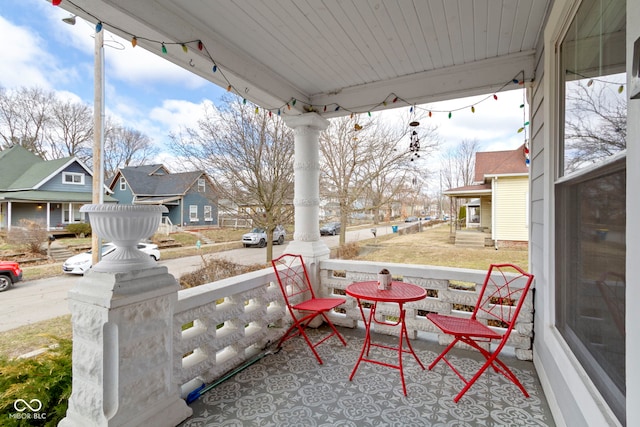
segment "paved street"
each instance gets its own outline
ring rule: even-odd
[[[0,332],[12,329],[21,326],[64,315],[71,314],[68,307],[67,296],[69,290],[76,286],[82,276],[64,274],[59,276],[43,279],[20,282],[7,291],[0,293]],[[266,248],[243,248],[218,253],[206,256],[217,257],[223,257],[233,262],[245,264],[266,263]],[[167,267],[169,272],[176,277],[199,268],[203,262],[200,256],[191,256],[182,258],[169,260],[160,260],[159,264]],[[347,242],[369,239],[373,236],[370,228],[366,228],[347,232],[346,237]],[[338,245],[339,236],[323,236],[322,240],[331,248]],[[376,228],[377,237],[392,232],[391,226],[384,225]],[[287,249],[287,244],[279,246],[275,244],[273,252],[274,259]]]

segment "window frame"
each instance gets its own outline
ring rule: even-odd
[[[84,173],[72,172],[64,171],[66,172],[62,172],[62,183],[65,185],[84,185],[85,181],[85,175]],[[75,182],[75,178],[79,178],[79,182]],[[71,178],[70,182],[69,180],[68,182],[67,178]]]
[[[189,205],[189,222],[197,222],[199,221],[198,214],[198,205]]]
[[[618,418],[624,423],[626,411],[626,387],[619,388],[614,378],[620,378],[619,372],[612,370],[613,375],[606,371],[614,364],[601,363],[602,355],[588,347],[593,344],[577,333],[584,334],[577,322],[580,318],[571,310],[571,305],[577,305],[576,301],[571,301],[570,297],[575,294],[581,296],[588,291],[584,275],[579,275],[579,269],[584,266],[572,267],[568,265],[581,261],[575,259],[574,255],[582,256],[589,251],[584,246],[581,238],[579,242],[568,243],[572,236],[583,237],[582,233],[590,230],[581,222],[576,225],[576,208],[571,206],[572,199],[566,199],[579,190],[578,185],[605,178],[613,174],[620,173],[626,176],[626,149],[607,158],[602,158],[593,165],[585,166],[573,171],[565,171],[565,127],[567,98],[565,74],[564,70],[568,64],[564,64],[563,51],[564,43],[576,20],[582,17],[579,13],[580,6],[587,3],[575,2],[576,6],[568,17],[563,31],[557,35],[555,52],[552,59],[555,90],[550,91],[552,111],[551,117],[553,125],[551,137],[556,140],[550,155],[552,159],[552,170],[547,172],[553,175],[551,186],[552,214],[548,218],[551,222],[551,254],[549,259],[553,273],[551,277],[554,289],[553,323],[578,363],[582,366],[588,379],[595,387]],[[607,73],[608,69],[601,73],[606,76],[615,73]],[[624,381],[625,366],[622,366],[622,376]],[[625,191],[618,196],[626,199]],[[599,75],[589,76],[596,80]],[[626,227],[622,234],[626,236]]]

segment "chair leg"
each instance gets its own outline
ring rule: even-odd
[[[441,352],[439,356],[428,366],[428,370],[432,370],[439,361],[444,358],[444,357],[455,345],[459,340],[460,339],[456,337],[446,348],[445,350]]]
[[[332,322],[328,319],[327,315],[323,311],[322,315],[325,321],[330,327],[333,331],[333,334],[337,335],[337,336],[345,347],[347,344],[346,340],[345,340],[335,327]]]
[[[278,348],[280,348],[285,341],[299,335],[303,337],[312,351],[319,364],[323,364],[322,360],[315,348],[316,347],[336,334],[344,346],[347,345],[346,341],[331,322],[329,320],[325,313],[321,312],[322,313],[316,313],[303,318],[299,321],[295,320],[292,326],[287,331],[279,341]],[[325,321],[331,327],[332,332],[314,344],[308,336],[305,331],[307,327],[317,315],[322,315]],[[293,332],[295,328],[296,332]]]
[[[461,391],[457,394],[453,400],[457,403],[460,399],[483,373],[490,365],[496,372],[500,373],[516,385],[526,397],[530,396],[512,371],[498,358],[498,350],[492,353],[479,346],[474,340],[457,338],[428,366],[430,371],[440,360],[444,360],[445,362],[453,371],[465,384]],[[444,357],[448,352],[459,340],[474,348],[480,352],[486,359],[483,365],[474,375],[470,380],[465,379],[459,371]]]

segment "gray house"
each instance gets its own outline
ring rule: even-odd
[[[81,206],[92,202],[93,175],[91,170],[75,157],[68,157],[52,160],[45,160],[20,145],[15,145],[0,152],[0,230],[10,230],[12,226],[18,226],[23,219],[45,224],[48,230],[62,230],[67,224],[85,221],[85,214],[79,210]],[[104,195],[104,203],[117,201],[108,195]]]
[[[159,164],[120,168],[111,181],[109,187],[113,192],[113,196],[120,204],[140,204],[163,205],[168,209],[168,213],[164,214],[163,221],[172,225],[193,226],[212,226],[218,224],[217,196],[212,181],[205,172],[199,171],[176,173],[172,173],[164,166]]]

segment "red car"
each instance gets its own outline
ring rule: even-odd
[[[18,262],[8,261],[0,261],[0,292],[8,290],[13,284],[13,283],[21,281],[23,272]]]

